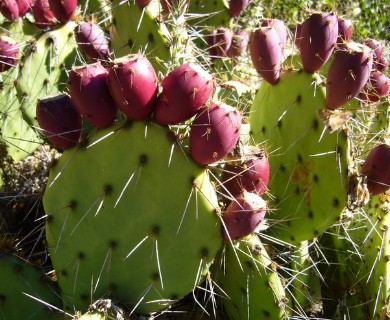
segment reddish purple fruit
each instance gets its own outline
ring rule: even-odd
[[[191,63],[186,63],[172,70],[162,81],[162,89],[161,99],[163,99],[164,103],[159,103],[154,114],[156,121],[164,125],[181,123],[193,117],[198,111],[210,98],[214,90],[214,80],[212,76],[197,64]]]
[[[0,3],[0,10],[1,14],[9,20],[14,21],[15,21],[21,17],[23,17],[29,10],[32,4],[32,0],[1,0]]]
[[[232,33],[230,29],[228,28],[218,28],[215,33],[213,33],[214,37],[213,42],[216,56],[221,57],[227,57],[228,55],[228,51],[231,46],[232,40]]]
[[[299,22],[296,26],[294,37],[294,43],[298,50],[300,47],[301,36],[302,28],[302,24],[300,23]]]
[[[287,39],[288,30],[285,24],[282,20],[276,19],[265,19],[261,22],[261,26],[264,27],[271,26],[269,27],[274,27],[279,37],[280,42],[279,42],[282,49],[284,49],[286,45]]]
[[[249,45],[250,47],[250,54],[252,62],[256,70],[265,80],[271,84],[275,84],[279,81],[280,74],[282,55],[282,49],[280,45],[280,39],[274,27],[260,27],[251,34]]]
[[[341,45],[345,43],[350,41],[352,38],[353,28],[353,24],[352,20],[341,17],[337,17],[338,23],[338,31],[337,44]]]
[[[126,56],[110,62],[109,77],[108,82],[111,94],[116,104],[126,115],[130,120],[142,120],[148,118],[153,112],[156,105],[158,88],[157,83],[157,76],[153,67],[147,58],[141,54],[130,54]]]
[[[359,94],[359,98],[367,103],[371,103],[379,101],[383,97],[387,96],[389,94],[390,86],[390,78],[382,72],[376,70],[371,72],[369,79],[362,90]]]
[[[378,61],[381,59],[383,52],[384,48],[384,44],[377,40],[368,38],[362,43],[367,46],[371,49],[373,50],[373,57],[374,61]]]
[[[243,190],[256,193],[261,196],[267,190],[270,174],[270,167],[268,157],[263,150],[257,150],[257,152],[249,156],[249,159],[239,163],[229,163],[225,165],[221,178],[223,186],[222,192],[227,192],[229,196],[236,196],[243,192]]]
[[[19,9],[16,0],[1,0],[0,3],[0,11],[2,15],[6,18],[11,21],[15,21],[15,20],[19,19]]]
[[[211,102],[210,106],[206,106],[201,109],[191,125],[189,137],[189,145],[191,155],[194,161],[201,165],[208,165],[220,160],[228,154],[235,146],[239,138],[241,123],[241,114],[234,108],[223,103],[219,103]]]
[[[50,8],[48,0],[35,0],[34,4],[32,8],[33,14],[35,21],[35,25],[39,28],[44,29],[48,27],[54,26],[56,24],[56,20],[53,13]]]
[[[264,219],[267,209],[267,203],[257,194],[244,191],[239,196],[228,205],[222,217],[223,219],[223,234],[225,242],[229,242],[231,240],[239,240],[253,233]]]
[[[389,61],[382,55],[382,57],[378,60],[374,60],[374,64],[373,68],[377,70],[378,71],[385,73],[388,69],[389,65]]]
[[[240,15],[243,10],[245,10],[248,5],[250,0],[230,0],[229,3],[229,13],[231,17],[236,17]]]
[[[380,144],[372,149],[365,160],[362,166],[361,170],[362,174],[367,177],[367,187],[371,195],[376,195],[387,191],[390,187],[390,146],[386,144]]]
[[[108,75],[108,71],[102,66],[100,62],[78,67],[74,67],[69,73],[68,84],[71,98],[81,115],[94,125],[99,128],[110,126],[115,121],[117,112],[117,108],[111,96],[107,83]]]
[[[136,0],[136,4],[140,7],[143,8],[149,5],[152,0]]]
[[[8,70],[14,66],[17,62],[19,58],[19,54],[20,52],[19,48],[19,44],[14,40],[8,36],[0,35],[0,72],[3,72]]]
[[[353,98],[360,92],[368,80],[372,69],[373,60],[371,50],[366,46],[353,42],[347,43],[346,47],[335,52],[334,57],[329,67],[326,83],[326,106],[330,109],[335,109],[340,107]]]
[[[68,149],[76,145],[80,140],[82,129],[82,118],[73,103],[69,95],[61,92],[60,94],[39,99],[37,104],[36,115],[38,123],[47,139],[60,149]]]
[[[70,21],[74,15],[76,11],[77,7],[77,0],[48,0],[50,8],[53,13],[55,17],[60,23],[64,24]]]
[[[97,25],[91,22],[81,22],[78,27],[76,33],[76,38],[79,49],[87,56],[93,60],[99,60],[97,59],[107,60],[110,53],[109,50],[109,44],[103,30]]]
[[[227,55],[232,58],[237,57],[244,55],[247,49],[249,41],[249,36],[245,29],[239,29],[241,30],[236,30],[233,35],[231,45],[227,52]]]
[[[310,15],[302,24],[301,37],[299,45],[303,68],[307,71],[312,72],[318,71],[327,61],[333,52],[338,36],[338,23],[336,15],[333,13],[322,13],[318,12]]]

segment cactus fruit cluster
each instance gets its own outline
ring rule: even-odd
[[[90,320],[127,319],[390,319],[389,219],[390,209],[390,122],[388,56],[390,52],[382,39],[353,39],[354,22],[332,10],[306,12],[304,20],[294,24],[264,15],[255,1],[152,0],[146,1],[0,0],[1,25],[0,50],[0,319],[77,319]]]

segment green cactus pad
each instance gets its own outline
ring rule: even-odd
[[[278,273],[273,269],[276,265],[272,261],[263,245],[257,236],[255,235],[248,238],[227,245],[224,250],[220,269],[217,275],[217,282],[227,296],[222,298],[222,302],[225,310],[230,320],[275,319],[283,319],[286,315],[285,305],[286,301],[285,293],[280,279]]]
[[[347,166],[347,139],[343,131],[336,130],[332,134],[324,125],[319,113],[326,118],[326,112],[324,108],[325,94],[318,75],[299,71],[292,71],[284,73],[277,85],[272,86],[264,82],[257,93],[250,111],[250,123],[252,138],[255,143],[264,143],[268,146],[270,157],[271,178],[268,186],[273,197],[271,203],[274,210],[270,212],[269,217],[274,225],[270,230],[275,237],[290,242],[302,241],[312,239],[316,237],[336,222],[346,204]],[[338,117],[343,118],[343,114],[335,115],[330,118],[334,130],[339,121]]]
[[[36,109],[37,99],[47,95],[52,94],[65,90],[66,86],[67,75],[66,70],[77,63],[76,52],[77,44],[74,35],[75,22],[71,22],[61,26],[57,29],[44,33],[36,41],[32,41],[22,60],[20,71],[17,78],[16,84],[16,88],[25,120],[32,125],[37,125],[36,117]]]
[[[19,65],[18,65],[0,75],[1,88],[0,91],[0,140],[6,144],[8,154],[15,161],[19,161],[33,152],[39,145],[36,133],[23,119],[23,115],[19,107],[19,102],[15,88],[15,81],[19,72]],[[34,26],[25,19],[21,19],[16,22],[8,23],[4,23],[1,27],[9,32],[12,38],[21,43],[21,51],[23,52],[26,47],[26,43],[32,38],[32,36],[37,30]]]
[[[113,56],[117,58],[124,56],[130,53],[137,53],[141,52],[145,53],[155,69],[165,71],[160,61],[168,61],[170,56],[166,34],[166,29],[163,23],[154,18],[147,8],[144,10],[140,8],[132,1],[123,2],[118,0],[112,2],[112,11],[113,23],[110,30],[111,40],[111,47],[113,52]]]
[[[95,299],[106,297],[117,300],[141,312],[149,312],[165,308],[191,291],[201,280],[209,265],[222,244],[222,234],[219,219],[216,213],[217,205],[216,194],[208,178],[207,171],[194,163],[175,141],[167,129],[152,123],[135,122],[126,125],[122,124],[97,132],[86,147],[71,149],[65,152],[51,172],[48,184],[43,200],[47,216],[47,243],[65,303],[70,308],[73,304],[79,311],[87,307],[91,297]]]
[[[61,319],[62,315],[51,310],[46,306],[51,305],[57,308],[61,308],[61,301],[50,281],[42,271],[23,260],[15,256],[6,254],[5,256],[0,249],[0,318],[5,320],[24,319],[38,320]]]
[[[188,21],[191,24],[198,26],[205,26],[216,27],[227,26],[231,23],[231,18],[228,11],[228,1],[224,0],[217,0],[213,1],[207,0],[199,0],[195,1],[190,1],[189,7],[188,11],[192,14],[197,14]]]

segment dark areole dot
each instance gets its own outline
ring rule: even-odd
[[[155,43],[154,42],[154,37],[152,33],[149,33],[148,36],[148,42],[151,44]]]
[[[296,99],[297,104],[298,103],[301,103],[302,101],[302,96],[300,95],[298,95]]]
[[[115,249],[117,246],[117,241],[113,240],[110,240],[108,244],[108,247],[111,249]]]
[[[160,232],[160,227],[156,225],[154,225],[153,227],[152,225],[151,231],[153,235],[158,236]]]
[[[113,189],[112,185],[108,184],[107,184],[103,187],[104,193],[104,195],[107,196],[112,194]]]
[[[77,257],[78,257],[79,260],[83,260],[85,257],[85,253],[81,252],[79,252]]]
[[[316,230],[315,231],[314,229],[313,234],[316,238],[319,234],[320,233]]]
[[[6,300],[6,296],[2,294],[0,294],[0,303],[4,303]]]
[[[203,248],[200,250],[201,258],[203,259],[208,257],[209,255],[209,250],[207,248]]]
[[[159,281],[160,277],[160,276],[158,272],[154,272],[151,276],[152,280],[155,281]]]
[[[312,211],[310,210],[307,215],[309,219],[312,219],[314,215]]]
[[[139,159],[140,163],[140,165],[144,166],[145,165],[147,164],[148,160],[148,156],[144,154],[142,154]]]
[[[77,204],[78,203],[74,200],[71,200],[68,205],[69,208],[73,210],[76,208]]]
[[[340,204],[340,203],[339,199],[335,198],[333,200],[333,207],[335,208],[339,208]]]
[[[66,269],[62,269],[64,270],[61,270],[61,275],[65,277],[69,274],[67,273]]]
[[[319,180],[318,175],[314,174],[313,177],[313,181],[316,183],[318,183]]]
[[[312,127],[315,131],[316,130],[319,128],[319,123],[317,119],[314,119],[313,122]]]
[[[132,48],[134,43],[132,39],[128,39],[127,44],[130,48]]]
[[[89,295],[87,294],[81,294],[80,296],[80,300],[83,301],[85,301],[89,299]]]

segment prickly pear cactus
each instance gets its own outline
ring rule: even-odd
[[[253,235],[239,241],[227,244],[224,248],[221,254],[222,255],[220,269],[216,271],[215,277],[225,296],[223,297],[222,302],[226,313],[231,320],[240,319],[282,319],[287,316],[286,298],[281,279],[276,269],[276,264],[272,261],[263,245],[257,236]]]
[[[18,257],[4,252],[0,248],[0,280],[1,284],[0,293],[0,310],[1,318],[6,320],[17,319],[34,319],[38,320],[61,319],[62,315],[58,312],[61,307],[61,302],[53,284],[46,276],[44,272]]]
[[[319,75],[302,71],[291,71],[283,74],[279,82],[275,85],[263,83],[256,95],[250,111],[250,129],[254,143],[263,143],[267,145],[270,156],[271,177],[269,185],[273,198],[272,206],[275,210],[271,213],[269,218],[275,221],[275,227],[269,229],[275,237],[288,242],[295,242],[315,238],[337,221],[346,203],[347,169],[347,137],[342,130],[333,130],[324,125],[323,120],[334,128],[338,125],[341,129],[342,121],[346,115],[342,113],[332,114],[325,110],[325,95]]]
[[[199,283],[222,244],[222,232],[217,214],[218,206],[215,192],[209,180],[207,172],[193,162],[168,130],[153,123],[136,122],[127,124],[123,123],[96,133],[85,146],[71,149],[65,152],[51,173],[47,189],[43,198],[44,206],[47,213],[47,242],[65,304],[69,309],[73,306],[80,310],[86,308],[91,297],[98,298],[108,295],[113,299],[122,301],[130,308],[142,312],[150,312],[165,308],[188,293]]]
[[[75,22],[72,21],[55,29],[43,34],[35,41],[31,42],[22,60],[21,68],[16,81],[16,88],[22,112],[25,119],[30,125],[36,125],[35,118],[37,99],[43,96],[55,93],[64,90],[67,78],[66,69],[77,63],[76,56],[76,48],[77,44],[74,35]]]

